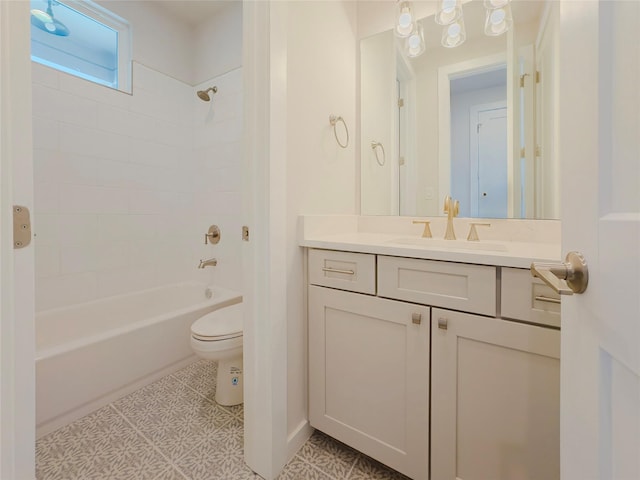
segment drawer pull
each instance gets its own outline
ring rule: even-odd
[[[444,318],[439,318],[438,321],[438,328],[440,329],[447,330],[448,328],[448,320]]]
[[[535,299],[537,301],[541,301],[550,303],[559,304],[561,303],[561,299],[559,299],[543,296],[536,296]]]
[[[324,272],[337,273],[343,274],[354,275],[356,271],[352,270],[349,270],[339,269],[328,267],[321,268]]]
[[[422,314],[420,313],[412,313],[412,323],[417,325],[421,324]]]

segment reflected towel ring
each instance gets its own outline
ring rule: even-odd
[[[329,120],[332,127],[333,125],[334,135],[338,144],[342,148],[347,148],[349,141],[349,134],[347,126],[344,120],[341,116],[330,115]],[[339,121],[343,123],[346,134],[346,140],[344,144],[340,141],[337,132],[336,125]]]
[[[372,141],[371,143],[371,147],[375,154],[376,159],[377,163],[381,166],[385,166],[384,165],[386,161],[386,155],[383,144],[379,142]],[[379,151],[378,146],[382,152],[382,162],[380,159],[378,152]]]

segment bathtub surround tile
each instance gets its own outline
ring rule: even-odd
[[[35,302],[36,312],[42,311],[63,306],[87,302],[96,298],[97,294],[97,279],[94,272],[83,273],[57,276],[43,277],[36,277],[35,288]]]
[[[40,149],[57,150],[59,147],[59,137],[58,122],[44,118],[38,115],[37,107],[34,105],[34,112],[32,129],[33,131],[33,145],[34,149]]]
[[[34,62],[32,65],[32,77],[33,83],[46,86],[55,89],[59,88],[60,84],[58,70],[51,68],[45,66]]]
[[[60,283],[69,283],[61,277],[67,275],[92,274],[91,287],[96,298],[157,286],[195,280],[240,286],[238,262],[241,240],[236,226],[225,227],[223,244],[214,250],[201,251],[202,235],[209,225],[225,223],[225,218],[237,218],[241,209],[240,176],[242,152],[242,69],[238,68],[194,87],[134,62],[132,95],[128,95],[39,65],[33,64],[35,176],[35,216],[48,216],[49,224],[43,227],[43,242],[34,244],[36,249],[49,245],[49,251],[40,253],[36,276],[60,276]],[[65,294],[56,301],[54,292],[38,292],[42,305],[66,306],[76,303],[81,298]],[[206,103],[196,98],[195,91],[216,84],[219,89],[214,102]],[[222,268],[196,271],[197,259],[206,257],[218,257]],[[117,246],[103,252],[104,244],[130,242],[127,251]],[[59,293],[54,283],[38,283],[38,288],[53,288]],[[80,250],[76,255],[67,250],[73,247]],[[55,266],[56,248],[60,266]],[[112,221],[106,217],[121,217]]]

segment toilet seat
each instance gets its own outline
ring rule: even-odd
[[[242,337],[243,329],[242,304],[238,304],[227,307],[212,312],[200,318],[193,323],[191,327],[191,333],[193,338],[201,341],[210,342],[227,340]]]

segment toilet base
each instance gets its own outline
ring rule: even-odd
[[[238,405],[243,403],[243,383],[242,379],[243,375],[243,361],[241,356],[238,358],[226,359],[222,359],[218,362],[215,399],[218,404],[225,406],[231,406]]]

